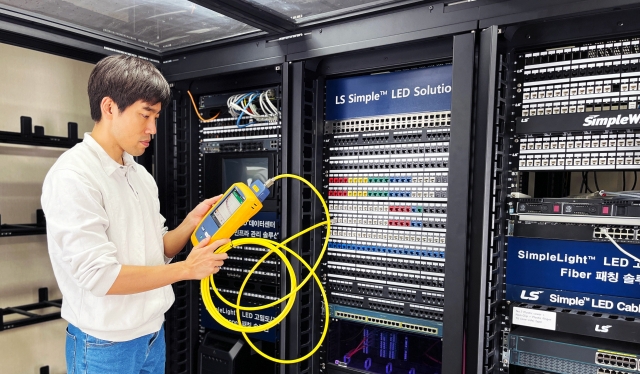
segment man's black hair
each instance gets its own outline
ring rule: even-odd
[[[110,97],[115,103],[121,112],[139,100],[152,105],[160,103],[163,109],[168,105],[170,98],[170,89],[168,83],[159,71],[149,62],[135,57],[123,55],[112,55],[99,61],[94,68],[89,77],[88,89],[91,117],[95,122],[99,122],[102,116],[100,105],[103,97]]]

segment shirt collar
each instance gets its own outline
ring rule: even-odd
[[[95,152],[100,160],[102,166],[107,175],[110,176],[118,169],[122,167],[121,165],[111,158],[98,142],[89,134],[91,133],[85,133],[84,136],[83,143],[85,144]],[[125,151],[123,154],[124,167],[130,167],[136,172],[136,163],[132,156]]]

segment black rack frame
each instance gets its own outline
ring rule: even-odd
[[[61,314],[59,311],[45,314],[39,314],[33,313],[30,311],[54,307],[61,308],[62,303],[62,299],[49,300],[48,293],[48,288],[38,288],[38,302],[36,303],[12,307],[0,308],[0,331],[36,324],[61,318]],[[27,317],[22,319],[5,322],[3,317],[9,315],[21,315]]]
[[[44,213],[42,209],[36,209],[36,224],[2,224],[0,215],[0,237],[11,236],[18,236],[37,235],[46,233],[46,223]]]
[[[68,122],[68,136],[64,137],[45,135],[44,126],[37,126],[33,127],[31,117],[20,116],[20,132],[0,131],[0,143],[4,143],[62,148],[70,148],[81,141],[78,137],[78,124],[73,122]]]

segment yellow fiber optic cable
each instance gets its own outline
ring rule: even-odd
[[[272,361],[282,364],[291,364],[300,362],[309,358],[318,350],[325,338],[328,330],[330,315],[326,292],[315,272],[328,247],[330,228],[330,217],[328,208],[322,196],[312,184],[303,178],[292,174],[282,174],[270,179],[271,182],[285,178],[291,178],[299,180],[311,188],[321,201],[326,216],[326,220],[310,227],[294,235],[280,243],[271,240],[259,238],[245,238],[237,239],[218,248],[214,253],[224,253],[236,246],[245,245],[259,245],[270,250],[255,264],[243,281],[235,304],[225,299],[219,292],[215,284],[213,275],[201,280],[201,291],[204,304],[207,310],[218,323],[226,328],[234,331],[241,332],[248,344],[260,355]],[[292,308],[298,291],[312,278],[316,281],[321,292],[324,304],[325,318],[324,328],[321,336],[315,347],[305,355],[299,358],[289,360],[272,357],[259,350],[250,340],[247,333],[261,332],[273,327],[282,321]],[[280,257],[288,271],[291,283],[291,292],[280,299],[264,305],[251,307],[239,305],[246,284],[255,271],[273,252]],[[296,253],[285,245],[289,242],[317,228],[326,225],[327,233],[320,253],[315,263],[312,267]],[[242,326],[240,310],[253,311],[266,309],[277,305],[285,301],[287,302],[282,312],[272,320],[259,326]],[[216,295],[222,302],[236,310],[237,324],[231,322],[221,315],[213,303],[210,289],[210,285]],[[284,251],[289,253],[308,269],[309,273],[303,281],[298,285],[293,268]]]

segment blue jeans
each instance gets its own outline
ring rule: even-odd
[[[66,347],[67,374],[163,374],[165,370],[165,361],[166,351],[164,331],[164,326],[158,332],[123,342],[113,342],[99,339],[85,333],[70,323],[67,328]]]

